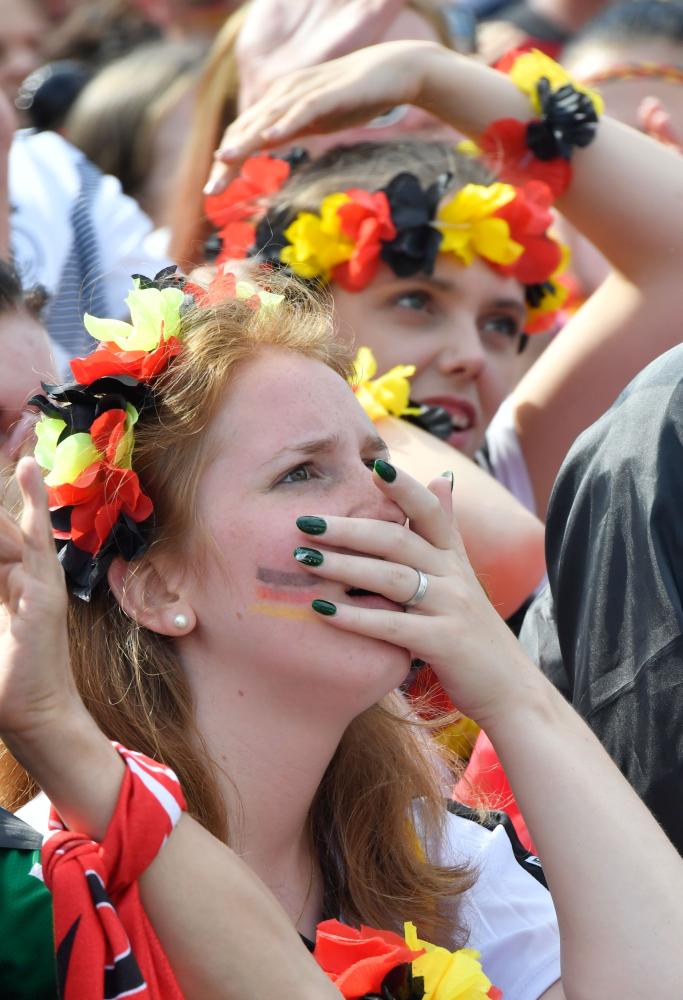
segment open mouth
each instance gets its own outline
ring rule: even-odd
[[[434,397],[423,400],[424,404],[435,407],[439,407],[447,413],[450,419],[452,430],[458,432],[470,431],[477,424],[477,414],[473,405],[467,400],[444,396],[445,397]]]

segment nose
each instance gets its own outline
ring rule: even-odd
[[[441,374],[459,376],[465,381],[474,381],[480,377],[486,364],[486,354],[478,330],[473,326],[465,330],[460,328],[455,336],[450,336],[444,345],[437,359],[437,365]]]

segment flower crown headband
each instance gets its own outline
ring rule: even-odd
[[[594,138],[602,102],[598,94],[574,82],[562,67],[540,51],[512,51],[499,66],[529,98],[536,117],[526,123],[511,118],[492,122],[476,143],[461,143],[461,152],[476,153],[502,180],[488,185],[468,184],[439,207],[451,179],[446,175],[424,190],[415,174],[400,173],[384,187],[374,191],[354,188],[329,194],[315,212],[300,212],[291,220],[266,215],[268,199],[278,191],[307,154],[296,149],[283,160],[263,154],[246,160],[239,175],[221,194],[206,197],[206,213],[218,232],[212,242],[219,261],[256,255],[264,264],[283,265],[305,280],[334,281],[355,292],[367,287],[383,260],[400,277],[433,272],[437,253],[451,253],[466,267],[478,255],[502,276],[515,278],[525,286],[527,306],[526,334],[550,329],[568,292],[558,279],[568,264],[568,250],[550,236],[553,197],[565,191],[573,175],[570,160],[575,147],[586,147]]]
[[[556,279],[566,266],[567,251],[547,233],[552,223],[552,193],[545,183],[533,180],[520,187],[498,182],[489,185],[467,184],[447,201],[442,200],[451,177],[445,175],[425,189],[414,174],[402,171],[383,188],[373,191],[353,187],[324,197],[317,212],[302,211],[284,225],[281,219],[266,215],[255,225],[247,219],[257,210],[257,202],[275,189],[267,189],[263,179],[289,176],[288,165],[279,173],[275,157],[259,156],[246,161],[238,178],[220,195],[207,197],[207,213],[217,227],[221,248],[218,261],[249,256],[274,265],[284,265],[301,279],[334,282],[351,291],[361,291],[373,280],[382,260],[400,277],[432,273],[439,253],[450,253],[466,267],[478,256],[502,276],[516,278],[525,286],[528,312],[526,332],[537,332],[549,328],[567,293]],[[243,198],[247,180],[255,185],[246,202]]]
[[[44,393],[29,400],[42,414],[36,425],[35,459],[44,471],[54,536],[69,588],[77,596],[88,601],[116,554],[129,561],[142,555],[151,541],[154,525],[153,502],[144,492],[132,464],[135,424],[155,409],[155,382],[182,350],[182,316],[190,306],[210,306],[232,297],[244,301],[252,308],[272,307],[284,298],[220,270],[207,290],[185,279],[172,266],[158,273],[154,279],[133,275],[134,287],[126,300],[131,315],[131,323],[85,315],[83,324],[99,345],[90,355],[70,361],[74,381],[59,385],[43,385]]]

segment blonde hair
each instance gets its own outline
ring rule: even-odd
[[[438,844],[445,816],[443,793],[444,771],[423,730],[411,723],[401,697],[394,693],[355,719],[347,729],[319,787],[310,812],[310,833],[326,879],[326,909],[349,920],[401,931],[404,919],[414,920],[423,935],[452,946],[464,938],[453,916],[456,897],[473,883],[468,868],[438,868],[418,845],[411,810],[419,801],[419,824],[426,844]],[[276,310],[255,312],[242,302],[230,301],[212,308],[195,309],[184,316],[184,350],[156,385],[156,414],[137,424],[134,466],[155,506],[156,536],[150,552],[172,547],[187,557],[182,544],[202,467],[207,460],[207,429],[221,401],[242,367],[270,347],[295,352],[325,363],[341,375],[347,375],[350,357],[335,337],[329,312],[307,291],[280,277],[272,276],[273,287],[289,288],[289,297]],[[231,826],[219,787],[217,772],[195,722],[191,695],[172,640],[135,624],[124,614],[108,587],[101,585],[89,604],[71,598],[68,619],[73,672],[84,702],[107,736],[170,765],[179,776],[192,815],[213,833],[229,843]],[[5,749],[0,761],[0,785],[5,806],[14,810],[36,792],[33,783]]]
[[[210,232],[203,208],[203,188],[211,168],[214,153],[226,128],[238,115],[239,74],[235,51],[238,37],[246,18],[250,5],[247,1],[226,22],[216,38],[200,78],[192,126],[188,135],[174,187],[176,196],[172,209],[170,255],[184,267],[193,266],[203,258],[203,244]],[[453,48],[453,40],[439,0],[409,0],[405,5],[429,22],[443,46]]]

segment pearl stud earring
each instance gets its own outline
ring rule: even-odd
[[[174,626],[179,630],[187,628],[188,624],[188,620],[186,616],[182,614],[178,614],[174,617],[173,622]]]

